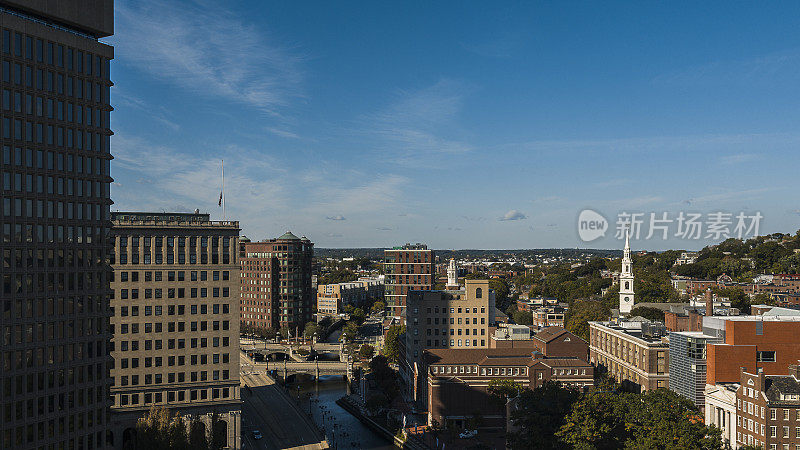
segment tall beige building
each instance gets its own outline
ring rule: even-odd
[[[442,348],[489,348],[491,337],[489,331],[495,316],[495,294],[489,287],[489,280],[467,280],[463,290],[409,291],[407,297],[406,320],[406,330],[400,365],[400,372],[409,388],[408,396],[414,401],[423,404],[427,398],[426,390],[427,382],[423,361],[424,350]]]
[[[113,384],[111,391],[113,402],[110,427],[113,433],[114,448],[120,448],[136,439],[133,430],[136,420],[155,404],[188,417],[198,417],[210,432],[212,412],[220,415],[215,430],[228,448],[240,448],[239,337],[239,224],[235,221],[210,221],[209,214],[112,212],[114,247],[112,258],[112,355],[114,363],[111,373]]]

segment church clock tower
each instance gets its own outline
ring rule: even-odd
[[[619,293],[620,297],[619,304],[620,315],[629,315],[634,305],[634,277],[632,269],[631,251],[629,241],[629,229],[625,230],[625,244],[622,262],[622,268],[619,280]]]

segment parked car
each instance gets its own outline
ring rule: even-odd
[[[473,437],[477,435],[477,430],[465,430],[459,434],[459,438],[464,439],[472,438]]]
[[[259,440],[263,437],[259,430],[254,430],[252,433],[253,438],[257,440]]]

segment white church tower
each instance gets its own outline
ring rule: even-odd
[[[619,304],[619,310],[621,315],[629,315],[634,305],[634,277],[632,269],[631,251],[629,241],[629,229],[625,230],[625,244],[622,262],[622,268],[619,280],[619,284],[620,288],[619,293],[620,297]]]
[[[446,289],[459,289],[458,278],[458,272],[455,260],[454,258],[451,258],[447,270],[447,284]]]

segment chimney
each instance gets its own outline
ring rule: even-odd
[[[796,381],[797,380],[800,380],[800,365],[796,364],[791,364],[793,365],[789,365],[789,375],[794,377]]]
[[[707,289],[705,293],[706,310],[705,314],[708,318],[709,317],[713,316],[713,297],[712,293],[710,289]]]

